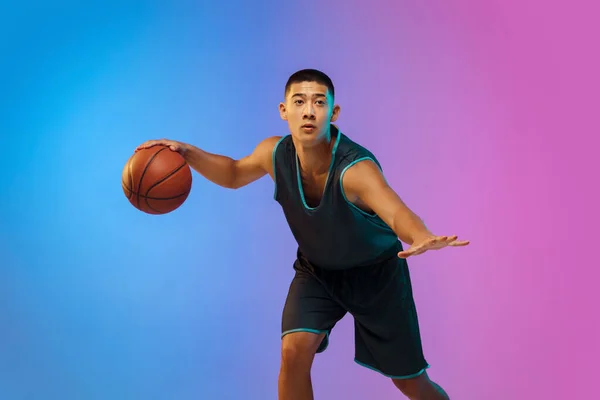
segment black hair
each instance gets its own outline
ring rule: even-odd
[[[332,80],[324,73],[318,70],[314,69],[304,69],[299,71],[298,71],[291,75],[288,80],[285,87],[284,97],[287,95],[292,84],[296,83],[307,82],[315,82],[323,85],[327,87],[330,94],[334,99],[335,93],[334,86]]]

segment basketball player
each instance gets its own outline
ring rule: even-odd
[[[275,200],[279,202],[292,232],[299,245],[294,265],[295,275],[291,283],[282,318],[282,356],[278,386],[279,400],[313,400],[311,369],[315,354],[326,350],[331,330],[347,312],[353,314],[355,325],[355,362],[392,379],[394,385],[409,398],[423,400],[448,399],[448,394],[428,377],[426,370],[429,366],[423,354],[417,316],[406,258],[450,246],[466,246],[469,241],[459,241],[456,236],[436,236],[429,231],[418,216],[411,211],[387,183],[377,159],[370,151],[348,138],[333,124],[339,116],[340,107],[334,103],[334,86],[328,75],[311,69],[295,72],[286,83],[284,102],[279,105],[280,117],[288,123],[290,134],[282,137],[270,137],[260,142],[251,154],[239,160],[206,152],[189,144],[168,140],[155,140],[144,143],[137,149],[160,145],[166,145],[183,156],[192,168],[207,179],[223,187],[237,189],[269,174],[275,182]],[[410,246],[405,250],[398,239]]]

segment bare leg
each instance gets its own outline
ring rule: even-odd
[[[449,400],[448,394],[436,383],[430,380],[426,372],[417,377],[409,379],[394,379],[392,380],[395,386],[402,391],[403,394],[411,400]]]
[[[282,340],[282,357],[278,385],[278,400],[314,400],[311,378],[311,371],[313,360],[319,345],[325,336],[325,334],[316,334],[308,332],[294,332],[284,336]]]

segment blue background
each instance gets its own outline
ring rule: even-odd
[[[296,247],[267,178],[235,192],[215,186],[195,174],[191,196],[178,211],[162,216],[145,215],[129,205],[120,187],[121,170],[136,146],[145,140],[168,137],[236,158],[245,156],[263,137],[288,133],[277,111],[288,75],[301,68],[320,68],[333,77],[341,110],[340,129],[378,155],[390,183],[436,234],[456,234],[473,242],[469,248],[426,254],[410,262],[430,375],[458,399],[588,398],[598,357],[597,264],[593,251],[594,222],[598,217],[595,153],[598,128],[592,105],[597,96],[599,59],[592,54],[595,21],[583,7],[554,7],[531,0],[494,2],[445,2],[312,2],[24,2],[0,5],[0,133],[2,141],[0,201],[0,400],[275,399],[279,365],[281,312],[291,277]],[[395,398],[400,395],[386,378],[354,364],[352,319],[345,318],[332,333],[330,349],[318,356],[313,372],[317,399]]]

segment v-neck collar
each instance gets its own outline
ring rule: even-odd
[[[304,206],[307,210],[313,211],[319,208],[323,201],[324,196],[330,181],[335,161],[336,152],[341,139],[341,132],[338,127],[334,127],[337,132],[336,140],[332,149],[332,155],[327,177],[324,188],[323,193],[319,202],[315,207],[311,207],[307,204],[304,193],[303,186],[301,178],[300,169],[299,159],[296,149],[294,152],[296,161],[297,177],[298,184],[300,196],[302,202]]]

